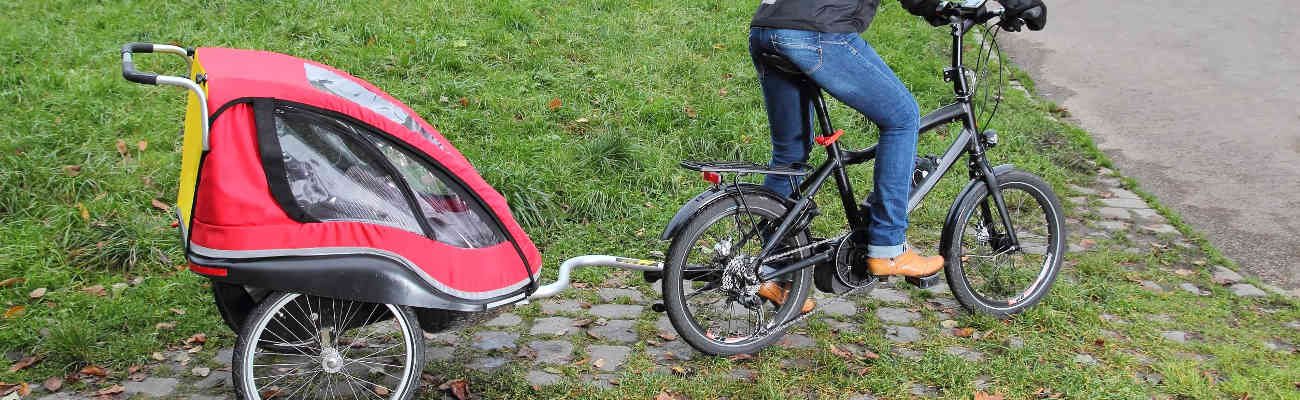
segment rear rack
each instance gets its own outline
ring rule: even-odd
[[[810,174],[813,170],[804,165],[791,166],[787,167],[781,166],[772,166],[740,161],[703,162],[691,161],[683,161],[679,165],[690,170],[705,172],[714,172],[748,174],[752,173],[783,176],[805,176]]]

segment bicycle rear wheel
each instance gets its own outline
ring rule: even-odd
[[[987,185],[977,185],[960,199],[954,226],[945,226],[947,245],[943,250],[946,263],[946,274],[950,288],[961,304],[971,311],[1003,316],[1019,313],[1037,303],[1048,293],[1060,270],[1066,247],[1063,214],[1058,198],[1046,183],[1036,176],[1017,169],[998,174],[999,187],[1014,227],[1019,248],[1012,248],[1004,223]]]
[[[668,317],[681,337],[699,351],[714,355],[730,355],[756,352],[769,345],[784,334],[786,328],[777,327],[797,316],[810,291],[812,280],[810,267],[779,277],[789,290],[786,300],[780,306],[756,296],[758,282],[751,269],[753,258],[763,246],[767,231],[777,225],[786,208],[783,202],[770,195],[760,193],[727,196],[701,209],[673,240],[666,262],[663,289]],[[778,247],[774,255],[808,243],[807,231],[789,234],[786,246]],[[783,264],[809,255],[807,250],[771,262]]]

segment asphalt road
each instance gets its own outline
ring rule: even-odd
[[[1075,121],[1090,132],[1123,174],[1136,178],[1143,189],[1156,195],[1249,272],[1275,284],[1300,287],[1300,104],[1300,9],[1300,4],[1281,0],[1229,1],[1213,0],[1047,0],[1050,21],[1044,31],[1000,35],[1004,50],[1035,79],[1040,95],[1066,107]]]

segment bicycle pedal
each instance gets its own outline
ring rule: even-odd
[[[906,282],[922,289],[927,289],[941,283],[941,274],[937,272],[931,275],[923,277],[906,277]]]
[[[665,313],[667,310],[666,306],[661,302],[658,302],[653,304],[651,308],[654,312],[661,313]]]

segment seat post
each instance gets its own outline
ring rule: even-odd
[[[807,96],[812,98],[814,109],[818,122],[821,136],[829,136],[834,132],[821,88],[810,80],[805,83],[804,89]]]

